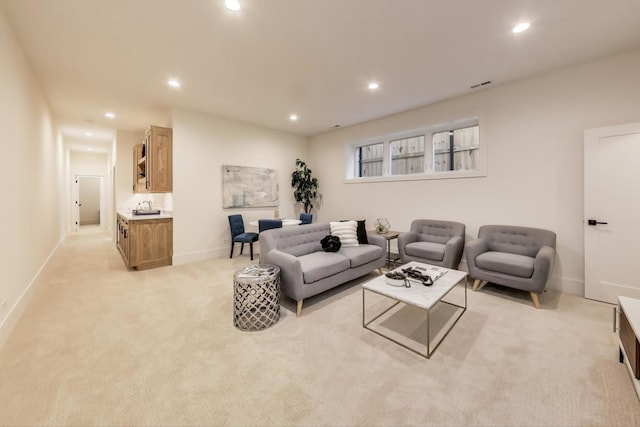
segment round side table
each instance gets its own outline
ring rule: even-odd
[[[234,326],[239,329],[253,331],[266,329],[276,323],[280,316],[280,288],[279,267],[267,264],[259,264],[234,271]]]

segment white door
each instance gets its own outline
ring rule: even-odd
[[[617,296],[640,298],[640,122],[632,124],[586,130],[584,159],[585,165],[584,235],[585,241],[585,297],[591,299],[617,304]]]

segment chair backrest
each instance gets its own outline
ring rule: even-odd
[[[485,225],[480,227],[478,234],[478,238],[486,239],[488,242],[489,250],[523,255],[531,257],[535,257],[542,246],[549,246],[555,249],[556,245],[556,233],[543,229],[527,227],[502,225]]]
[[[282,220],[278,219],[260,219],[258,223],[259,232],[262,232],[271,229],[277,228],[281,228],[282,226]]]
[[[242,215],[237,214],[235,215],[229,215],[228,217],[230,226],[231,236],[232,241],[234,237],[245,232],[243,220]]]
[[[420,234],[420,241],[424,241],[444,244],[448,242],[452,237],[459,236],[464,239],[465,229],[465,225],[457,222],[437,220],[425,219],[417,219],[412,222],[410,230]]]
[[[301,225],[306,224],[311,224],[312,222],[313,216],[312,214],[302,213],[301,213],[299,218],[301,222],[300,226]]]

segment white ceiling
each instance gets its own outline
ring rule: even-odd
[[[492,80],[490,87],[582,61],[640,47],[640,0],[240,0],[244,8],[237,13],[226,10],[222,0],[0,0],[0,7],[4,9],[44,89],[66,140],[80,142],[111,141],[115,129],[142,130],[150,124],[170,123],[170,108],[174,106],[236,119],[303,135],[312,135],[331,130],[334,125],[352,125],[480,89],[469,89],[476,83]],[[523,20],[532,22],[529,31],[513,35],[511,27]],[[179,90],[169,88],[165,82],[173,76],[184,84]],[[366,86],[372,79],[381,83],[374,94]],[[117,114],[115,121],[103,117],[108,110]],[[301,118],[293,124],[287,118],[294,112]]]

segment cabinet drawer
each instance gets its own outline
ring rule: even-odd
[[[623,309],[620,309],[620,330],[619,332],[620,340],[623,346],[635,378],[640,380],[640,344],[632,329]]]

